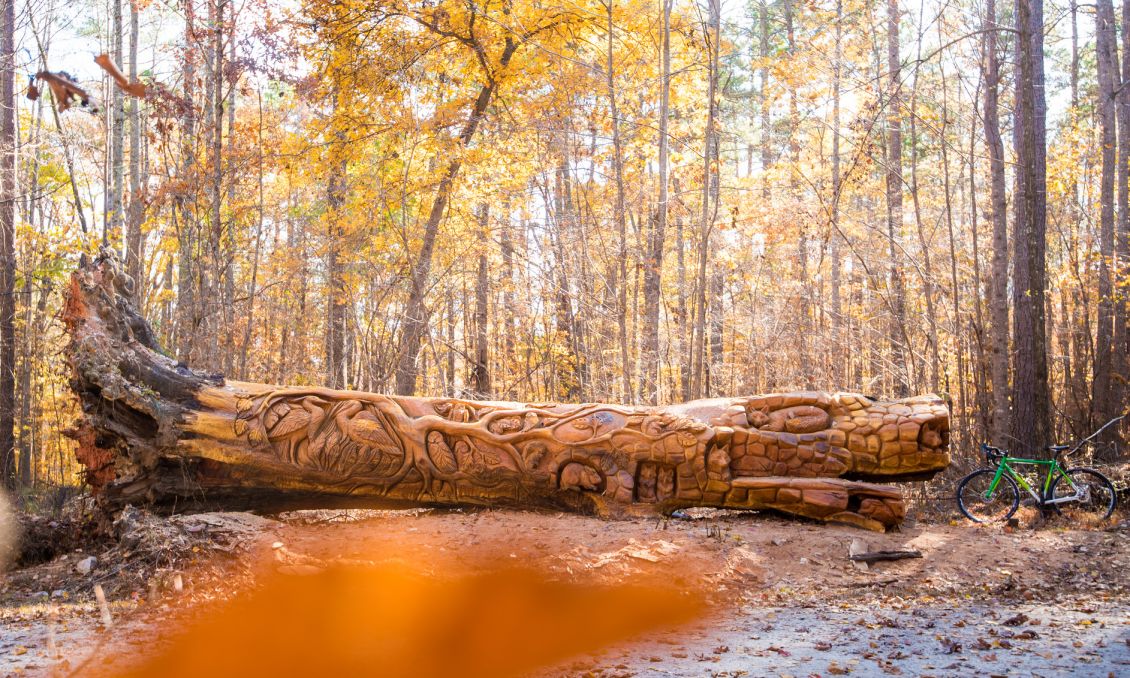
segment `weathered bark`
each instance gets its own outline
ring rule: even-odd
[[[843,29],[843,0],[836,0],[835,43],[832,67],[833,73],[832,137],[831,166],[832,196],[830,210],[829,256],[830,260],[830,299],[831,331],[833,337],[842,337],[843,312],[841,298],[842,261],[841,254],[840,200],[842,195],[842,183],[840,149],[841,90],[843,51],[842,39]],[[835,382],[844,377],[841,346],[839,342],[830,347],[829,356],[830,375]]]
[[[0,483],[12,489],[15,483],[15,436],[14,432],[15,400],[15,339],[14,335],[16,260],[15,252],[16,160],[16,124],[14,94],[16,61],[14,32],[15,20],[14,0],[6,0],[0,8]]]
[[[926,478],[947,467],[949,419],[945,405],[934,395],[881,404],[855,394],[800,393],[697,401],[663,408],[598,405],[531,404],[388,396],[320,388],[297,388],[233,381],[192,371],[161,352],[150,328],[130,302],[132,284],[113,255],[105,253],[73,274],[63,315],[70,335],[67,353],[83,415],[70,435],[80,442],[77,453],[101,506],[108,511],[129,503],[146,503],[167,510],[213,507],[266,510],[306,506],[384,506],[457,505],[546,506],[614,515],[691,506],[768,509],[878,529],[898,524],[906,511],[898,489],[869,482]]]
[[[606,52],[607,72],[607,86],[612,129],[614,178],[616,186],[615,217],[619,241],[619,255],[617,284],[618,338],[620,353],[622,381],[622,396],[625,402],[631,402],[633,393],[630,354],[628,349],[627,324],[627,290],[628,286],[627,267],[628,250],[627,239],[625,185],[623,175],[623,152],[620,131],[620,121],[616,93],[613,54],[614,37],[613,0],[609,0],[606,6],[607,14],[607,48]]]
[[[922,290],[926,307],[927,335],[930,353],[929,369],[930,379],[930,388],[935,391],[939,390],[939,371],[942,362],[939,355],[934,272],[930,253],[932,244],[926,235],[919,196],[918,169],[918,153],[913,151],[910,155],[911,176],[909,188],[920,247]],[[914,69],[908,115],[909,122],[910,148],[919,148],[917,101],[920,69]],[[917,37],[917,50],[916,61],[921,64],[923,31],[919,29]],[[918,18],[921,26],[922,15]],[[942,149],[946,145],[943,138]]]
[[[258,102],[258,139],[257,176],[258,180],[257,189],[258,196],[257,215],[251,271],[251,275],[246,312],[246,321],[243,339],[240,350],[238,373],[242,379],[247,379],[247,365],[252,339],[252,330],[254,325],[259,263],[263,237],[264,221],[264,185],[263,140],[263,115],[262,94],[260,90],[257,94]]]
[[[236,358],[235,273],[237,242],[236,231],[239,220],[234,211],[236,203],[237,172],[232,165],[232,159],[236,157],[236,102],[238,76],[230,72],[232,68],[238,68],[236,27],[237,23],[236,8],[233,4],[231,8],[231,18],[227,21],[228,38],[227,42],[228,60],[221,72],[226,76],[225,96],[221,104],[226,113],[228,133],[224,144],[228,165],[226,172],[229,176],[225,190],[229,214],[226,225],[221,223],[218,272],[222,272],[223,282],[221,299],[224,328],[223,342],[224,348],[223,369],[228,375],[234,371]],[[218,28],[217,45],[222,55],[225,26],[222,20]]]
[[[958,401],[957,405],[963,413],[972,411],[966,392],[967,385],[965,364],[966,349],[964,343],[966,336],[963,328],[961,296],[961,287],[959,283],[957,261],[959,248],[955,235],[953,202],[952,198],[949,153],[950,144],[947,138],[950,116],[943,115],[940,132],[943,175],[943,193],[945,209],[945,218],[949,243],[950,277],[954,350],[957,366]],[[949,110],[948,88],[945,68],[940,68],[943,113]],[[969,441],[970,425],[970,418],[966,417],[963,424],[956,428],[957,442]],[[939,37],[943,34],[940,23],[937,28]],[[972,101],[976,107],[976,97]],[[954,148],[958,147],[955,139]]]
[[[142,259],[142,229],[144,201],[141,186],[141,121],[140,102],[137,97],[131,97],[128,118],[130,134],[129,181],[130,191],[125,243],[127,272],[136,282],[141,283]],[[129,72],[132,83],[138,81],[138,58],[139,18],[136,0],[130,0],[130,13]],[[139,305],[143,291],[139,286],[135,291]]]
[[[887,104],[887,164],[886,173],[887,231],[889,254],[889,291],[891,313],[889,335],[892,363],[904,370],[903,375],[894,382],[892,391],[900,395],[905,395],[911,382],[911,371],[909,349],[906,339],[905,288],[898,250],[898,240],[903,221],[902,124],[900,106],[901,72],[901,61],[899,49],[899,32],[900,14],[897,0],[888,0],[888,48],[889,90]]]
[[[709,0],[708,5],[708,19],[706,31],[707,61],[707,115],[704,133],[703,177],[700,232],[698,247],[698,261],[695,288],[694,310],[695,314],[692,332],[692,383],[691,392],[694,397],[702,397],[706,391],[706,349],[707,335],[706,316],[709,257],[712,251],[710,243],[718,206],[717,180],[718,150],[717,108],[718,72],[718,53],[720,37],[720,3],[716,0]]]
[[[477,397],[489,398],[492,391],[489,364],[488,339],[488,266],[487,255],[484,251],[479,254],[475,290],[474,343],[475,355],[472,378],[473,389]],[[489,206],[483,202],[479,208],[479,218],[482,242],[489,243]]]
[[[1015,236],[1013,240],[1013,355],[1014,364],[1012,437],[1019,442],[1019,450],[1031,453],[1044,448],[1050,437],[1050,406],[1045,323],[1047,199],[1046,188],[1046,100],[1045,96],[1043,0],[1016,0],[1016,53],[1018,69],[1015,81],[1014,143],[1016,152]]]
[[[1130,93],[1125,86],[1130,79],[1130,2],[1123,1],[1122,6],[1122,80],[1118,90],[1116,101],[1119,143],[1116,181],[1117,185],[1118,217],[1115,239],[1115,276],[1125,278],[1130,262]],[[1116,411],[1126,411],[1127,380],[1130,376],[1130,309],[1124,293],[1115,299],[1114,318],[1114,352],[1112,360],[1112,369],[1116,375],[1112,378],[1112,409]],[[1107,442],[1112,442],[1119,435],[1119,429],[1111,428]],[[1106,453],[1115,451],[1115,446],[1109,444],[1103,448]]]
[[[346,293],[344,286],[342,266],[344,229],[342,222],[345,217],[342,211],[348,190],[346,177],[347,165],[344,159],[335,158],[332,162],[327,185],[327,204],[329,213],[327,223],[326,293],[327,297],[325,343],[326,372],[330,388],[347,386],[346,334],[347,312]],[[339,139],[336,143],[344,143]]]
[[[226,0],[210,0],[209,10],[212,15],[208,86],[210,111],[209,116],[208,152],[211,158],[209,196],[210,229],[207,255],[210,266],[205,303],[205,320],[208,336],[215,336],[221,350],[206,353],[205,360],[213,369],[230,373],[232,354],[231,345],[230,300],[226,298],[226,264],[224,255],[225,229],[223,209],[223,186],[225,169],[223,155],[224,138],[225,74],[223,42]]]
[[[111,102],[107,109],[107,125],[110,131],[108,150],[108,185],[104,198],[104,222],[103,243],[116,242],[122,237],[123,213],[122,199],[123,191],[125,122],[124,97],[120,88],[111,86]],[[111,26],[111,48],[114,65],[123,63],[123,32],[121,0],[110,0]]]
[[[998,89],[1001,78],[997,42],[998,29],[995,0],[987,0],[984,24],[984,65],[985,77],[983,125],[989,155],[992,232],[992,258],[989,300],[990,328],[988,334],[992,395],[991,440],[1004,441],[1009,433],[1011,416],[1009,402],[1009,318],[1008,295],[1009,260],[1004,148],[1001,135],[998,104]]]
[[[1099,227],[1098,296],[1092,387],[1092,423],[1099,424],[1107,422],[1112,416],[1112,384],[1111,380],[1114,309],[1112,267],[1114,255],[1116,148],[1116,94],[1119,79],[1117,69],[1116,33],[1112,0],[1096,0],[1096,65],[1098,84],[1098,105],[1100,128],[1100,154],[1101,158]]]
[[[679,368],[680,383],[679,392],[683,400],[691,400],[692,374],[692,361],[688,359],[688,351],[691,345],[691,317],[688,311],[687,276],[687,241],[682,210],[676,213],[674,220],[675,232],[676,275],[676,296],[674,314],[678,328],[677,337],[676,355],[681,356]],[[672,182],[675,194],[680,195],[680,185],[677,179]]]
[[[1078,25],[1077,21],[1078,7],[1076,0],[1071,0],[1070,8],[1071,22],[1071,44],[1070,81],[1070,104],[1072,109],[1078,109],[1079,73],[1079,66],[1080,62],[1079,57]]]
[[[641,349],[640,395],[642,402],[654,404],[658,402],[661,380],[660,376],[659,343],[661,278],[669,204],[669,139],[668,134],[671,67],[670,44],[672,0],[665,0],[662,7],[663,35],[661,47],[661,81],[658,132],[658,196],[656,210],[645,256],[644,280],[643,284],[644,306]]]
[[[709,332],[710,360],[706,374],[705,395],[709,397],[717,394],[721,391],[720,376],[721,368],[724,361],[724,340],[723,335],[725,314],[723,309],[725,286],[725,273],[720,270],[715,270],[710,276],[709,325]]]
[[[566,245],[566,236],[576,231],[571,227],[575,218],[572,196],[570,167],[566,156],[567,152],[563,145],[560,163],[555,176],[554,207],[554,226],[550,234],[554,252],[555,263],[552,269],[556,279],[556,328],[562,344],[570,348],[574,360],[572,365],[555,366],[556,393],[563,393],[567,399],[579,398],[584,388],[584,374],[583,357],[578,336],[576,315],[568,270],[568,249]]]
[[[798,380],[807,388],[811,388],[814,380],[809,347],[809,337],[812,332],[812,285],[809,279],[809,243],[806,220],[801,210],[796,208],[801,202],[800,179],[802,172],[800,161],[800,145],[801,131],[797,79],[790,78],[785,80],[789,95],[788,140],[789,155],[788,202],[796,209],[797,243],[794,279],[799,283],[794,287],[795,295],[791,301],[796,322],[794,338],[797,354]],[[783,2],[787,53],[791,61],[797,52],[794,17],[794,0]]]
[[[177,335],[177,354],[184,362],[193,360],[199,326],[199,315],[197,309],[197,224],[188,190],[178,192],[173,208],[173,218],[180,214],[180,223],[178,231]],[[190,104],[185,107],[181,122],[182,158],[181,175],[187,178],[193,177],[196,171],[196,114],[194,102],[196,87],[195,3],[191,0],[182,0],[185,17],[183,66],[184,100]],[[78,193],[76,187],[75,199],[78,203]]]
[[[771,122],[770,118],[771,104],[768,91],[769,65],[770,52],[769,45],[769,33],[768,4],[767,0],[761,0],[758,5],[759,19],[759,55],[763,61],[759,76],[760,120],[760,149],[762,176],[762,199],[768,201],[770,197],[770,192],[768,172],[772,164],[771,147]]]

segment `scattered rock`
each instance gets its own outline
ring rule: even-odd
[[[82,575],[88,575],[93,570],[97,563],[97,558],[93,556],[89,556],[78,561],[75,566],[75,571]]]
[[[849,549],[849,559],[852,559],[853,564],[856,569],[864,572],[869,571],[869,563],[862,561],[854,560],[853,557],[868,552],[868,544],[861,539],[855,537],[850,544]]]

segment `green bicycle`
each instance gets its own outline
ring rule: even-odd
[[[989,467],[972,472],[960,481],[957,491],[958,505],[963,515],[975,522],[981,523],[1007,520],[1017,511],[1021,500],[1020,488],[1024,489],[1042,510],[1050,509],[1074,520],[1100,522],[1113,514],[1117,499],[1114,486],[1108,478],[1097,470],[1082,467],[1068,468],[1060,461],[1077,451],[1107,428],[1124,417],[1125,415],[1113,419],[1086,438],[1073,445],[1054,445],[1047,448],[1054,456],[1047,460],[1029,459],[1009,456],[1007,452],[987,444],[980,445]],[[1037,466],[1046,469],[1041,488],[1037,488],[1013,467],[1022,465]]]

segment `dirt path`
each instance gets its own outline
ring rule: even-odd
[[[786,607],[749,607],[711,619],[708,623],[568,662],[542,675],[643,676],[746,676],[878,675],[939,676],[966,675],[1006,676],[1055,675],[1090,676],[1126,675],[1130,670],[1130,650],[1125,642],[1130,632],[1130,609],[1124,603],[1101,608],[1006,603],[1000,606],[935,604],[919,606],[889,599],[866,605],[800,608]],[[1020,615],[1032,620],[1016,627],[1003,623]]]
[[[275,521],[212,514],[186,519],[160,538],[177,540],[183,555],[163,563],[146,560],[133,569],[137,554],[105,552],[88,575],[75,574],[82,553],[6,575],[0,585],[0,675],[33,675],[134,662],[160,649],[183,620],[199,617],[264,571],[303,574],[338,566],[399,563],[442,577],[520,565],[563,581],[595,585],[670,584],[703,595],[711,611],[695,625],[638,639],[562,664],[538,675],[654,676],[860,674],[955,675],[979,672],[988,675],[1117,675],[1130,672],[1130,551],[1125,532],[980,528],[965,524],[922,524],[884,535],[755,515],[716,513],[694,520],[607,522],[578,516],[516,512],[353,512],[300,512]],[[876,564],[865,572],[846,558],[855,539],[871,550],[917,549],[923,558]],[[96,580],[108,591],[114,624],[106,630],[90,591]],[[179,593],[173,584],[178,574],[183,585]],[[160,601],[152,602],[150,581]]]

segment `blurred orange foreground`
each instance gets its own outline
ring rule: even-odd
[[[670,588],[633,586],[589,586],[551,581],[530,570],[508,569],[453,578],[427,577],[406,566],[334,567],[309,576],[270,574],[255,592],[232,601],[188,628],[167,650],[133,670],[115,674],[156,678],[238,676],[504,676],[524,673],[650,630],[686,622],[702,613],[704,604],[699,596]]]

